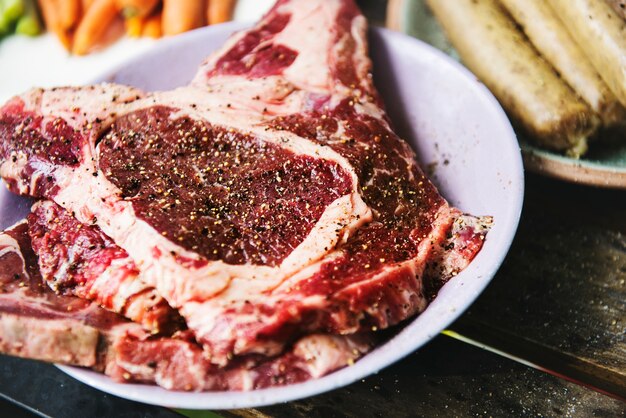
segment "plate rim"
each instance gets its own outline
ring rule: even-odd
[[[615,189],[626,189],[626,167],[612,166],[607,166],[595,161],[571,158],[538,148],[524,141],[520,141],[521,148],[525,167],[528,171],[561,180],[584,185]]]
[[[225,392],[190,392],[170,391],[151,385],[116,383],[107,377],[92,371],[70,366],[56,365],[59,369],[76,379],[99,390],[131,400],[162,406],[190,409],[224,409],[256,407],[295,400],[315,395],[339,388],[371,375],[401,360],[426,344],[462,314],[476,299],[493,278],[507,255],[518,227],[522,209],[524,192],[524,174],[521,154],[516,139],[515,133],[504,111],[490,91],[481,83],[476,82],[476,78],[470,71],[443,52],[420,40],[401,33],[381,28],[369,28],[381,33],[381,37],[401,39],[405,43],[413,44],[423,52],[432,56],[438,65],[448,65],[470,84],[474,83],[476,94],[481,96],[495,112],[500,114],[500,121],[507,132],[510,143],[506,149],[513,155],[511,176],[515,183],[511,185],[511,195],[510,210],[506,211],[507,219],[501,219],[497,222],[512,226],[502,231],[492,245],[499,245],[496,256],[489,261],[473,290],[464,300],[461,309],[456,310],[423,341],[402,350],[377,362],[369,361],[355,373],[355,366],[343,368],[320,378],[286,386],[255,390],[246,392],[235,391]],[[249,23],[232,22],[200,29],[168,40],[114,68],[106,71],[93,79],[97,82],[110,79],[114,74],[135,61],[152,54],[158,54],[159,48],[166,48],[177,43],[184,44],[196,37],[210,36],[211,31],[232,31],[248,27]],[[155,399],[148,399],[136,390],[147,386],[161,395]],[[470,276],[473,270],[479,269],[478,263],[472,262],[458,277]],[[361,359],[356,364],[362,363],[372,352],[387,344],[383,344]],[[297,387],[298,391],[285,391],[286,387]],[[419,315],[418,315],[406,322],[408,327]],[[482,251],[475,260],[481,259]]]

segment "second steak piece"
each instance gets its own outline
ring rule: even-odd
[[[57,294],[43,281],[31,246],[27,223],[23,221],[0,233],[0,353],[57,363],[86,367],[106,374],[116,381],[155,383],[167,389],[180,390],[246,390],[288,384],[322,376],[336,369],[351,364],[370,349],[373,339],[368,335],[343,336],[309,335],[296,342],[288,351],[279,357],[268,359],[257,356],[240,359],[226,368],[218,368],[207,361],[201,348],[191,339],[188,331],[177,332],[171,337],[154,336],[119,315],[101,308],[95,303],[76,297]]]
[[[96,225],[129,255],[148,283],[180,312],[213,363],[223,365],[249,354],[274,356],[301,335],[316,332],[349,333],[388,327],[423,310],[427,306],[423,278],[428,265],[428,282],[439,285],[468,264],[481,247],[487,228],[487,219],[464,216],[444,200],[418,166],[414,152],[392,130],[371,81],[365,20],[351,0],[281,0],[256,26],[233,36],[222,49],[209,57],[189,86],[171,91],[147,94],[128,87],[109,85],[32,91],[12,100],[0,110],[0,173],[14,192],[47,197],[74,214],[81,223]]]
[[[81,224],[64,209],[51,201],[43,201],[35,204],[28,218],[28,230],[44,282],[59,294],[74,295],[83,299],[92,300],[104,308],[122,315],[140,324],[149,332],[169,334],[183,326],[182,319],[156,291],[153,287],[141,279],[139,271],[126,252],[116,245],[95,226]]]

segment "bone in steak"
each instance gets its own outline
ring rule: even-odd
[[[178,332],[172,337],[155,337],[143,330],[141,326],[86,300],[57,294],[44,283],[38,269],[37,260],[30,246],[30,239],[25,221],[0,234],[0,352],[28,358],[86,367],[101,371],[119,381],[156,383],[168,389],[187,390],[245,390],[293,383],[320,376],[354,361],[370,348],[372,339],[366,335],[347,336],[311,335],[302,338],[286,353],[273,359],[244,358],[224,369],[218,368],[207,361],[201,348],[190,337],[189,332]]]
[[[470,217],[449,206],[418,166],[412,149],[394,133],[373,87],[367,50],[366,23],[352,0],[280,0],[254,28],[235,34],[222,49],[211,55],[188,86],[165,92],[147,93],[115,84],[31,91],[10,101],[0,111],[0,173],[14,192],[51,199],[85,224],[97,226],[135,262],[141,278],[178,310],[213,363],[224,366],[243,354],[276,355],[299,336],[317,332],[346,334],[393,325],[425,309],[428,293],[434,293],[443,282],[466,266],[481,248],[490,219]]]

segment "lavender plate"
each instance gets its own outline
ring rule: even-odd
[[[489,234],[482,250],[468,268],[442,288],[438,297],[421,315],[410,321],[400,332],[353,365],[316,380],[290,386],[246,392],[221,392],[199,393],[171,392],[154,386],[116,383],[105,376],[84,369],[60,366],[62,370],[86,384],[115,395],[142,402],[171,407],[195,409],[225,409],[258,406],[299,399],[341,387],[376,372],[408,355],[429,341],[459,316],[477,297],[487,285],[501,264],[515,235],[522,206],[524,181],[520,151],[513,131],[505,114],[489,91],[468,71],[443,53],[413,38],[381,29],[371,30],[371,50],[377,87],[383,94],[390,115],[402,137],[406,138],[418,153],[422,166],[433,170],[432,178],[442,193],[452,204],[474,215],[494,215],[495,225]],[[148,90],[168,89],[187,83],[204,57],[222,44],[233,31],[245,27],[238,22],[206,28],[161,42],[147,53],[96,79],[129,84]],[[0,226],[5,227],[24,216],[28,210],[28,200],[10,195],[5,189],[0,194]]]

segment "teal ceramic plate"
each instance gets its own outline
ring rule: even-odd
[[[584,158],[578,159],[571,158],[552,152],[541,149],[526,141],[518,136],[523,155],[525,168],[530,171],[561,179],[578,183],[606,187],[626,189],[626,143],[616,145],[602,144],[592,145],[589,152]],[[420,39],[443,51],[458,60],[458,55],[454,49],[448,42],[439,25],[426,6],[424,0],[389,0],[387,20],[387,26]]]

